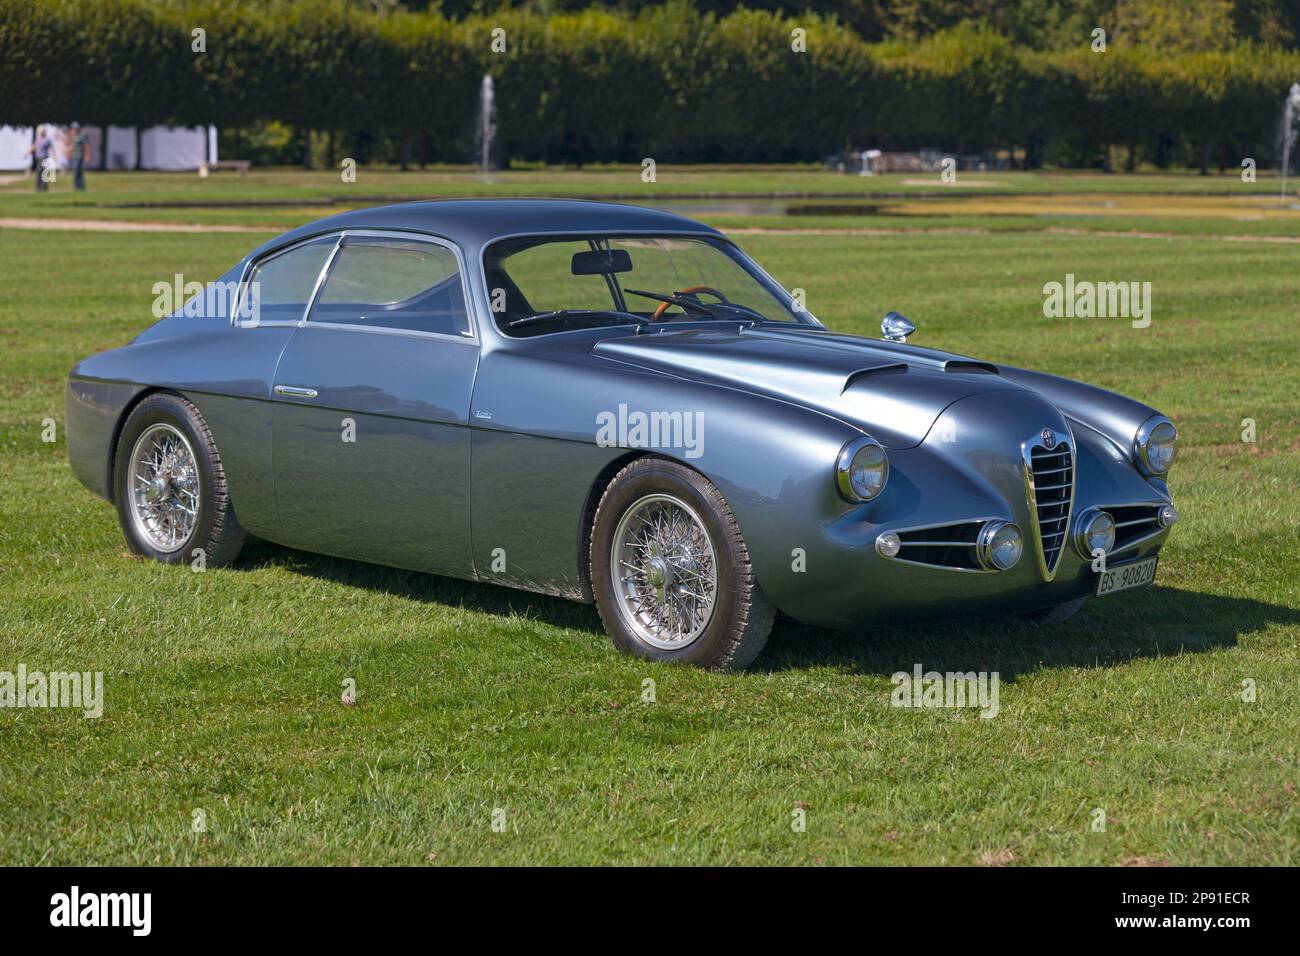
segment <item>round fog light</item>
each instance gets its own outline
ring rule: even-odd
[[[897,556],[901,548],[901,541],[898,535],[892,532],[886,532],[879,535],[876,541],[876,548],[879,554],[887,558],[892,558]]]
[[[1003,571],[1008,570],[1016,565],[1022,555],[1023,541],[1020,529],[1014,523],[996,520],[985,524],[979,533],[976,545],[976,551],[979,562],[985,569]]]
[[[1180,519],[1180,515],[1172,505],[1165,505],[1160,508],[1157,517],[1158,524],[1163,528],[1167,528],[1173,525]]]
[[[1080,514],[1076,520],[1074,541],[1077,552],[1086,560],[1092,561],[1099,549],[1103,554],[1109,554],[1114,547],[1116,536],[1116,527],[1113,517],[1107,512],[1094,508],[1089,508]]]

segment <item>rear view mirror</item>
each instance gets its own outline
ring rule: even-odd
[[[608,250],[595,250],[579,252],[572,257],[571,271],[573,275],[606,275],[633,271],[630,255],[625,249]]]

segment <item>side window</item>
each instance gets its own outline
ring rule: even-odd
[[[472,335],[456,255],[448,248],[426,241],[376,237],[346,237],[309,317],[309,322],[456,335]]]
[[[298,321],[302,319],[320,274],[337,240],[335,235],[309,242],[264,260],[254,269],[250,277],[246,298],[239,315],[240,321],[252,318],[252,323],[272,321]]]

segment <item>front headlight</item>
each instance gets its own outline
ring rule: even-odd
[[[838,491],[847,501],[858,503],[871,500],[878,496],[887,482],[889,471],[888,459],[883,448],[871,438],[860,437],[851,440],[843,447],[837,459],[836,476]]]
[[[1162,477],[1168,472],[1176,457],[1178,434],[1177,429],[1170,420],[1163,416],[1157,415],[1144,422],[1135,435],[1133,452],[1136,464],[1141,472],[1147,476]]]

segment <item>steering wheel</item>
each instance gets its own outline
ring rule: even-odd
[[[683,296],[690,295],[695,296],[699,293],[707,293],[715,297],[725,304],[729,301],[720,291],[712,287],[704,285],[696,285],[673,293],[674,296]],[[668,307],[676,303],[664,301],[657,306],[650,321],[655,322],[659,321]]]

